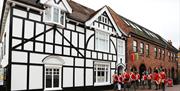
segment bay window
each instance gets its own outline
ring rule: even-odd
[[[65,12],[60,9],[59,7],[51,6],[52,7],[47,7],[44,12],[44,20],[46,23],[50,23],[59,25],[63,27],[64,26],[65,18]]]
[[[157,48],[154,48],[154,53],[156,59],[158,54]]]
[[[109,48],[109,33],[104,32],[99,30],[99,32],[97,29],[96,34],[96,41],[95,39],[96,46],[95,44],[96,50],[101,51],[108,52]]]

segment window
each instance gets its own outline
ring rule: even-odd
[[[165,60],[165,52],[166,51],[162,50],[163,60]]]
[[[104,23],[105,24],[109,24],[108,19],[107,17],[102,15],[103,16],[99,16],[98,19],[98,21]]]
[[[149,56],[149,45],[146,45],[146,56]]]
[[[159,49],[159,59],[161,59],[161,49]]]
[[[142,43],[140,43],[140,53],[143,54],[144,52],[144,44]]]
[[[170,52],[168,52],[168,55],[170,61]]]
[[[124,55],[124,42],[118,39],[117,48],[118,55]]]
[[[101,63],[96,63],[94,66],[94,82],[97,83],[105,83],[109,82],[108,77],[109,79],[109,64]]]
[[[65,18],[65,12],[60,9],[61,8],[56,7],[52,7],[54,6],[46,8],[45,12],[44,13],[44,21],[48,23],[51,23],[59,25],[64,26]]]
[[[59,77],[60,73],[59,75],[60,69],[58,68],[46,68],[46,88],[59,88],[59,84],[60,86],[59,82],[60,78],[59,79],[60,75]]]
[[[108,52],[109,48],[109,34],[105,32],[103,32],[99,30],[99,32],[97,29],[96,34],[96,41],[95,39],[96,45],[96,50],[107,52]]]
[[[137,41],[133,41],[133,52],[137,52],[138,51],[137,48]]]
[[[61,87],[61,76],[62,72],[61,74],[62,67],[65,62],[64,61],[61,57],[57,56],[50,56],[46,57],[43,61],[44,65],[45,63],[44,76],[45,76],[44,83],[45,90],[51,91],[54,90],[59,90],[63,89]]]
[[[157,57],[157,48],[154,48],[154,53],[156,59]]]

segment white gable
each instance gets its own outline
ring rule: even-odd
[[[122,32],[125,36],[126,34],[118,28],[110,13],[106,6],[104,7],[98,12],[97,13],[97,14],[90,19],[85,23],[86,25],[87,26],[94,27],[92,26],[94,21],[98,19],[97,18],[103,14],[105,12],[110,20],[112,24],[112,25],[115,29],[116,33],[118,33],[119,36],[122,36]]]
[[[53,6],[61,8],[62,10],[67,12],[72,13],[72,9],[66,0],[40,0],[40,3],[48,6]]]

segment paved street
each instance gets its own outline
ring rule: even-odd
[[[166,87],[166,90],[164,91],[180,91],[180,85],[175,85],[172,87]],[[158,90],[153,90],[143,89],[139,89],[135,91],[162,91],[162,89]],[[105,90],[108,91],[114,91],[112,90]],[[134,90],[130,90],[128,91],[132,91]],[[123,91],[123,90],[122,89],[122,91]]]

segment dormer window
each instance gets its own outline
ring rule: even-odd
[[[60,27],[64,27],[65,21],[65,12],[62,10],[60,8],[51,6],[52,7],[48,7],[45,9],[44,16],[44,22],[52,24],[56,24],[62,26]]]

